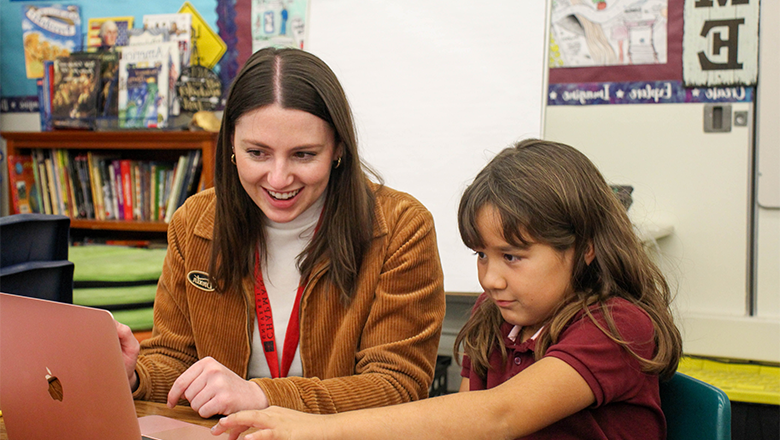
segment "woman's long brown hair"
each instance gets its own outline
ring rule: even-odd
[[[626,211],[593,163],[584,155],[568,145],[540,140],[526,140],[501,152],[478,174],[461,199],[458,216],[460,233],[463,241],[470,248],[481,248],[483,243],[476,221],[479,211],[487,206],[495,208],[501,220],[504,239],[512,245],[521,246],[533,242],[547,244],[560,251],[574,248],[574,265],[571,279],[574,295],[561,303],[549,318],[536,342],[535,357],[542,357],[550,345],[556,343],[562,332],[577,313],[583,312],[608,336],[636,357],[645,371],[669,378],[676,370],[682,350],[681,336],[674,322],[670,306],[672,298],[668,284],[661,272],[646,253],[631,224]],[[499,349],[506,360],[500,326],[504,322],[498,307],[488,299],[476,306],[471,316],[456,338],[455,351],[457,359],[461,345],[476,373],[484,377],[490,367],[489,356],[492,350]],[[619,334],[606,303],[612,297],[624,298],[644,310],[653,323],[656,351],[652,359],[644,359],[635,354]],[[596,256],[591,264],[586,264],[584,256],[591,245]],[[593,316],[594,307],[599,309],[606,323],[606,329]]]
[[[309,277],[317,263],[328,258],[330,262],[328,276],[341,293],[342,300],[346,302],[353,296],[361,263],[372,239],[374,218],[374,199],[365,170],[378,178],[359,158],[353,118],[346,96],[334,73],[322,60],[307,52],[295,49],[266,48],[256,52],[250,57],[233,82],[228,95],[217,146],[215,172],[216,210],[210,272],[214,284],[219,291],[241,290],[244,278],[253,274],[255,249],[259,249],[261,258],[267,258],[264,230],[267,218],[243,189],[235,167],[230,160],[236,123],[246,113],[266,105],[277,104],[286,109],[302,110],[320,118],[333,127],[336,145],[342,148],[341,164],[331,170],[319,231],[298,258],[298,265],[303,278]]]

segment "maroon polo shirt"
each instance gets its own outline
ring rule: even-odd
[[[557,343],[550,346],[545,355],[561,359],[577,371],[590,386],[596,401],[592,406],[559,421],[525,438],[530,439],[644,439],[662,440],[666,438],[666,422],[660,406],[658,379],[656,375],[643,373],[638,362],[622,347],[608,338],[584,313],[580,312],[564,330]],[[502,327],[507,356],[506,365],[502,362],[500,352],[495,349],[490,356],[491,367],[485,379],[472,372],[469,358],[464,356],[462,376],[469,379],[470,390],[484,390],[500,385],[534,363],[535,340],[530,339],[524,342],[512,341],[508,336],[513,326],[505,322]],[[655,349],[653,326],[648,316],[640,308],[621,298],[612,298],[607,302],[618,330],[624,340],[629,341],[634,352],[644,358],[651,358]],[[592,309],[594,317],[607,329],[603,316],[598,309]],[[518,399],[524,398],[520,393]]]

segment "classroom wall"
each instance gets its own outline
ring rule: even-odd
[[[546,110],[545,138],[574,145],[590,157],[600,168],[609,182],[634,185],[634,203],[628,212],[635,224],[670,224],[675,228],[672,234],[657,241],[657,248],[650,248],[676,292],[675,308],[684,337],[684,350],[689,354],[780,362],[780,288],[770,280],[780,264],[780,260],[769,252],[761,253],[758,277],[762,286],[757,316],[748,317],[746,308],[749,241],[749,210],[752,152],[750,127],[734,127],[731,133],[702,133],[704,104],[548,106]],[[760,212],[758,224],[771,223],[772,212]],[[733,111],[747,110],[753,115],[752,104],[733,104]]]
[[[756,144],[758,161],[757,170],[758,189],[756,206],[757,212],[756,238],[757,278],[755,287],[757,299],[757,309],[761,311],[780,309],[780,219],[780,142],[780,126],[777,122],[780,118],[780,59],[777,55],[780,50],[780,29],[776,26],[780,19],[780,1],[763,1],[761,5],[760,23],[761,27],[760,62],[760,83],[757,99],[757,121]],[[780,313],[774,313],[775,319]]]
[[[780,210],[757,203],[758,169],[780,171],[780,164],[757,163],[768,149],[780,146],[780,62],[775,55],[780,39],[780,30],[773,24],[780,20],[780,3],[761,2],[760,66],[757,105],[746,103],[732,104],[732,111],[749,111],[750,119],[747,127],[732,127],[731,133],[703,133],[704,104],[547,106],[545,119],[544,137],[575,145],[591,157],[609,181],[634,185],[634,204],[628,212],[636,225],[664,224],[673,226],[673,234],[659,239],[650,249],[677,293],[674,304],[684,341],[684,351],[688,354],[776,362],[780,361]]]

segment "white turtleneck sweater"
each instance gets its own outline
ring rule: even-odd
[[[271,306],[276,340],[276,347],[279,365],[281,361],[286,332],[300,282],[301,276],[296,264],[297,257],[305,248],[312,238],[324,204],[325,197],[324,193],[313,205],[290,222],[284,223],[277,223],[269,220],[266,231],[268,257],[262,265],[262,273]],[[252,349],[248,369],[248,378],[272,377],[262,346],[256,318],[252,340]],[[287,376],[303,376],[299,350],[297,348]]]

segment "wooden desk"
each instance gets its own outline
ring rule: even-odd
[[[189,407],[185,406],[180,406],[170,409],[164,404],[141,401],[135,401],[136,412],[138,416],[157,415],[166,416],[190,423],[196,424],[210,428],[217,423],[219,417],[214,417],[207,419],[203,419],[193,410]],[[8,440],[5,428],[3,417],[0,415],[0,440]]]

